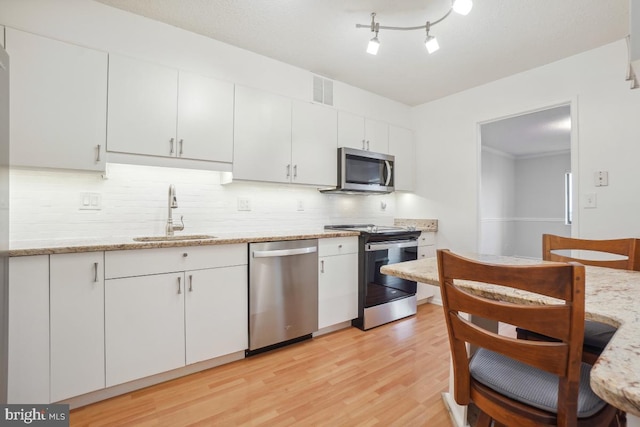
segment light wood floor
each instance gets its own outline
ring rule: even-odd
[[[440,394],[448,389],[449,357],[448,339],[441,306],[424,304],[418,307],[418,315],[364,332],[354,328],[345,329],[284,348],[117,397],[71,411],[71,426],[266,426],[451,426],[449,415]]]

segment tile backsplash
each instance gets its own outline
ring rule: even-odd
[[[255,231],[266,231],[276,229],[300,229],[319,228],[326,224],[349,223],[375,223],[385,225],[393,224],[395,209],[394,194],[362,196],[320,194],[315,187],[292,185],[243,182],[221,185],[219,172],[116,164],[108,164],[106,174],[78,172],[65,170],[11,169],[10,220],[10,237],[11,241],[95,237],[163,235],[168,213],[168,186],[175,184],[178,206],[173,212],[174,220],[184,216],[185,234]],[[94,193],[100,197],[101,210],[81,210],[82,193]],[[238,199],[248,199],[251,211],[238,211]]]

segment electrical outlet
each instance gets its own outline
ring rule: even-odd
[[[237,201],[237,207],[238,211],[251,211],[251,206],[250,199],[246,198],[238,198]]]
[[[597,171],[599,172],[595,172],[594,176],[595,186],[599,187],[600,186],[608,186],[608,172],[606,171]]]

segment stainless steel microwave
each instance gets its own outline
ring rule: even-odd
[[[337,187],[330,189],[321,189],[320,191],[327,193],[336,193],[359,194],[375,193],[380,194],[389,193],[394,191],[394,156],[380,153],[344,147],[338,148],[338,166]]]

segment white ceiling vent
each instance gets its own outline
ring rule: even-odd
[[[313,76],[313,101],[315,102],[322,103],[328,105],[333,106],[333,81],[317,76]]]

